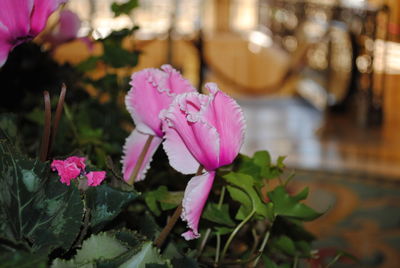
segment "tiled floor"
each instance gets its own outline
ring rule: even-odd
[[[318,111],[300,99],[292,98],[260,98],[256,99],[242,99],[238,101],[245,113],[247,124],[246,138],[241,152],[245,154],[251,154],[258,150],[269,150],[273,158],[282,155],[287,156],[286,163],[289,167],[296,167],[310,169],[342,171],[351,171],[369,174],[379,174],[384,175],[391,179],[400,179],[400,134],[387,132],[380,128],[366,128],[358,127],[350,116],[343,114],[329,114]]]

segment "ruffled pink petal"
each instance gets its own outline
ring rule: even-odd
[[[168,91],[163,91],[158,87],[161,80],[165,79],[166,74],[160,70],[154,69],[146,69],[133,74],[130,84],[132,87],[126,96],[125,101],[126,106],[132,117],[138,130],[143,133],[151,135],[156,135],[162,137],[161,122],[158,117],[161,110],[167,108],[172,100],[172,96],[168,94]]]
[[[60,181],[66,185],[70,185],[70,181],[73,179],[77,178],[80,174],[81,173],[81,169],[77,167],[76,163],[59,160],[53,160],[52,164],[51,165],[52,171],[57,170],[57,172],[60,177]]]
[[[47,22],[49,16],[58,8],[60,4],[64,3],[68,0],[34,0],[34,7],[31,14],[31,25],[30,34],[34,36],[38,35],[44,28]]]
[[[160,86],[169,89],[171,93],[180,94],[187,92],[196,92],[196,89],[192,86],[188,80],[184,79],[180,73],[170,65],[166,64],[161,66],[161,68],[167,75],[166,79],[163,82]]]
[[[218,134],[216,128],[204,121],[195,111],[196,106],[200,103],[199,99],[205,96],[197,93],[185,93],[177,96],[169,109],[163,112],[161,116],[165,122],[164,125],[164,129],[165,133],[168,133],[170,128],[174,129],[181,138],[187,148],[196,160],[203,165],[206,170],[215,170],[219,165],[219,143],[220,139]],[[183,165],[177,166],[178,163],[174,163],[178,170],[183,169]],[[202,109],[199,106],[198,109]]]
[[[81,169],[82,170],[84,170],[86,167],[86,163],[85,165],[86,158],[84,157],[71,156],[73,157],[68,157],[65,161],[68,163],[75,163],[77,167]]]
[[[199,221],[204,207],[213,184],[215,173],[214,171],[210,171],[198,176],[193,177],[189,182],[185,190],[184,197],[182,202],[183,210],[181,216],[182,220],[186,221],[187,225],[190,230],[181,235],[187,240],[195,239],[200,237],[198,230]]]
[[[123,150],[124,154],[121,161],[123,165],[123,176],[125,181],[128,181],[132,173],[144,146],[149,136],[149,135],[142,133],[135,129],[126,140]],[[149,149],[139,170],[138,175],[135,181],[139,181],[144,179],[146,173],[150,166],[150,163],[155,152],[162,141],[162,139],[156,136],[154,136],[149,148]]]
[[[217,85],[213,83],[208,83],[206,86],[210,93],[210,97],[212,100],[205,110],[203,115],[206,121],[211,123],[217,130],[220,136],[220,153],[219,162],[220,166],[231,164],[238,154],[243,143],[245,130],[245,119],[242,110],[236,101],[218,89]]]
[[[30,28],[30,15],[32,11],[33,7],[33,0],[1,0],[0,9],[0,22],[7,30],[7,38],[5,41],[12,43],[17,43],[17,38],[25,37],[29,34]],[[0,34],[0,38],[2,39],[5,37]]]
[[[193,156],[186,146],[180,135],[178,133],[174,128],[169,128],[167,127],[165,131],[165,139],[163,143],[163,147],[167,155],[169,160],[169,164],[175,169],[181,173],[186,174],[191,174],[196,173],[199,167],[199,163]]]
[[[105,179],[106,173],[105,171],[93,171],[88,173],[87,172],[86,176],[88,180],[88,182],[87,180],[88,186],[96,186],[100,185],[103,180]]]

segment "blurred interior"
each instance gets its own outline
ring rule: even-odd
[[[139,29],[127,44],[142,51],[136,70],[148,67],[157,67],[168,62],[179,70],[199,88],[209,81],[217,82],[220,88],[236,98],[243,107],[247,118],[247,137],[241,152],[249,154],[262,149],[269,150],[274,158],[280,155],[287,155],[287,166],[320,170],[353,171],[385,175],[393,179],[400,178],[400,100],[400,4],[398,0],[319,0],[162,0],[141,0],[131,16],[121,16],[114,20],[110,7],[112,0],[70,0],[68,7],[77,13],[83,21],[80,31],[81,37],[91,33],[94,39],[106,36],[113,30],[139,25]],[[78,41],[62,45],[54,55],[61,62],[78,62],[86,58],[88,53]]]

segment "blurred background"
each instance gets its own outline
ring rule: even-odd
[[[110,8],[114,0],[70,0],[66,7],[77,14],[81,20],[78,36],[89,36],[94,42],[89,49],[80,39],[59,45],[52,53],[58,63],[77,64],[86,60],[90,55],[102,53],[102,48],[95,40],[107,37],[111,32],[136,25],[140,27],[123,43],[127,48],[140,51],[138,64],[124,73],[169,63],[179,70],[199,89],[208,81],[217,82],[220,88],[235,98],[243,108],[247,122],[247,131],[242,153],[251,155],[258,150],[269,150],[273,159],[285,154],[288,170],[295,170],[300,180],[293,186],[310,185],[312,194],[310,203],[321,210],[329,209],[328,214],[308,227],[321,238],[319,246],[329,255],[329,247],[340,247],[360,258],[362,267],[400,267],[400,31],[400,0],[394,0],[191,0],[140,0],[132,12],[115,18]],[[92,73],[92,77],[101,77],[107,71],[100,64]],[[348,267],[343,262],[339,267]]]

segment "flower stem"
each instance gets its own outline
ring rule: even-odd
[[[252,218],[256,211],[253,209],[245,219],[237,226],[236,227],[229,237],[223,249],[221,256],[221,260],[223,260],[230,245],[233,239],[242,227]]]
[[[216,248],[215,263],[216,265],[219,261],[219,257],[221,242],[221,238],[219,234],[217,234],[216,237],[217,241],[216,242]],[[226,189],[225,186],[223,186],[221,192],[220,198],[218,204],[218,209],[221,209],[223,202]]]
[[[49,92],[47,91],[43,91],[44,97],[45,111],[44,128],[44,132],[43,132],[41,148],[40,155],[40,160],[43,162],[47,160],[50,139],[51,129],[51,108]]]
[[[260,247],[258,251],[258,255],[259,254],[255,260],[254,261],[252,267],[256,267],[263,251],[264,251],[266,245],[269,239],[271,231],[273,225],[273,221],[271,225],[269,228],[266,232],[264,238]]]
[[[140,154],[137,162],[127,183],[131,185],[133,184],[135,180],[144,161],[146,155],[148,151],[152,141],[154,137],[153,135],[149,135],[143,148]]]
[[[170,220],[168,220],[167,224],[163,229],[159,235],[156,239],[154,243],[155,246],[159,248],[162,246],[165,240],[172,229],[174,227],[182,212],[182,203],[180,203],[178,207],[176,209]],[[202,173],[203,167],[200,165],[197,171],[196,176],[200,175]]]
[[[59,123],[60,120],[62,115],[64,104],[66,92],[67,89],[65,84],[63,84],[61,90],[56,110],[55,117],[53,122],[53,126],[51,132],[51,143],[49,144],[48,153],[49,154],[51,154],[51,151],[54,145],[56,135]]]

